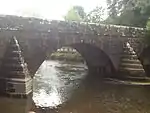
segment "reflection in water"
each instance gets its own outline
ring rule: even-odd
[[[31,95],[27,98],[29,99],[20,99],[10,98],[0,97],[0,113],[29,113],[27,112],[31,109],[32,105],[32,95]]]
[[[76,87],[79,85],[80,81],[84,76],[86,67],[82,64],[78,63],[72,64],[74,63],[65,63],[58,61],[45,61],[41,66],[35,76],[34,81],[34,86],[33,99],[35,102],[37,106],[48,107],[54,107],[60,104],[61,104],[67,100],[75,88]]]
[[[77,64],[67,63],[56,61],[45,61],[41,66],[34,79],[34,94],[33,99],[36,105],[43,107],[55,107],[60,104],[63,105],[59,108],[54,110],[45,108],[46,109],[37,109],[36,113],[55,113],[55,110],[59,113],[150,113],[150,95],[149,86],[128,86],[126,85],[106,83],[102,81],[96,76],[92,77],[92,75],[86,75],[87,68],[82,64]],[[1,98],[0,105],[0,113],[26,113],[30,108],[32,104],[31,99],[15,99]]]
[[[150,102],[149,97],[150,93],[149,90],[149,86],[126,86],[126,85],[106,83],[97,78],[100,78],[95,76],[90,75],[84,76],[86,71],[85,72],[86,68],[83,65],[79,64],[68,64],[61,62],[48,61],[43,65],[47,67],[42,68],[42,65],[39,72],[45,76],[43,78],[39,75],[36,76],[35,81],[39,81],[37,82],[41,84],[37,89],[38,90],[41,88],[45,90],[46,91],[48,95],[48,91],[54,92],[58,95],[56,99],[57,101],[57,98],[59,102],[53,101],[53,99],[52,98],[51,103],[52,101],[57,105],[60,101],[61,99],[61,103],[66,102],[64,101],[68,100],[63,107],[60,108],[58,112],[61,113],[150,113],[150,107],[149,109]],[[44,81],[42,82],[43,79],[48,76],[49,76],[50,81],[48,82]],[[57,92],[53,91],[53,87],[57,88]],[[50,106],[52,105],[48,104],[49,100],[47,98],[47,102],[48,101],[46,106]],[[38,98],[37,97],[38,102],[42,104]],[[51,66],[46,66],[46,65],[50,65]],[[71,98],[67,98],[71,96]],[[55,82],[51,81],[54,80]],[[82,82],[80,81],[83,80]],[[36,94],[36,89],[35,92]]]
[[[37,106],[44,106],[45,107],[56,106],[62,103],[60,98],[62,97],[59,96],[59,92],[58,94],[57,90],[52,89],[51,93],[49,94],[46,93],[45,90],[41,90],[37,93],[40,93],[38,94],[35,93],[33,98]]]

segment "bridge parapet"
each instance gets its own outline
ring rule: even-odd
[[[54,20],[51,21],[34,18],[26,18],[14,16],[0,16],[0,31],[26,31],[46,32],[51,32],[51,31],[67,33],[84,34],[89,34],[102,36],[105,35],[113,36],[128,37],[141,37],[144,35],[145,31],[145,29],[144,28],[132,27],[126,26],[112,25],[100,24],[96,23],[78,22],[70,22]]]
[[[1,19],[3,17],[0,17],[0,50],[1,54],[0,53],[0,58],[3,58],[3,53],[5,53],[5,44],[11,36],[16,36],[18,41],[19,41],[24,57],[27,62],[30,69],[33,70],[32,68],[34,67],[38,68],[38,67],[43,61],[46,57],[46,53],[51,54],[54,50],[58,49],[63,46],[79,43],[81,44],[84,43],[92,45],[98,48],[103,51],[108,55],[116,69],[117,69],[120,61],[120,57],[123,51],[123,43],[128,42],[130,42],[131,46],[135,46],[132,48],[134,48],[136,52],[142,51],[141,43],[142,45],[143,43],[141,39],[144,36],[145,30],[144,28],[139,28],[123,26],[111,25],[100,24],[92,23],[85,23],[83,22],[79,23],[75,22],[55,21],[49,21],[37,19],[27,19],[29,18],[18,19],[18,22],[14,23],[13,24],[14,19],[12,17],[11,19],[6,21],[6,25],[5,23],[3,26],[1,21],[6,18]],[[92,59],[91,56],[90,59]]]
[[[145,29],[143,28],[134,27],[124,26],[114,25],[110,25],[94,23],[90,23],[80,22],[81,23],[73,22],[57,21],[51,21],[50,28],[50,30],[55,30],[59,32],[73,33],[80,34],[78,33],[83,34],[89,34],[101,36],[112,36],[129,37],[142,37],[144,35],[145,31]]]

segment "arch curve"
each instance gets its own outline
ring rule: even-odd
[[[29,68],[31,69],[32,75],[34,75],[40,66],[43,62],[45,60],[46,60],[47,55],[52,53],[58,49],[64,46],[72,47],[73,48],[77,50],[82,56],[86,62],[89,70],[91,72],[98,72],[98,73],[102,71],[106,73],[106,74],[110,76],[111,75],[116,71],[114,66],[110,58],[109,57],[103,50],[96,46],[92,44],[86,43],[82,42],[84,43],[79,42],[81,43],[73,43],[66,45],[67,44],[63,44],[60,46],[55,45],[57,44],[52,44],[51,46],[51,42],[47,49],[46,49],[43,51],[42,49],[40,53],[40,49],[39,47],[39,52],[36,50],[39,54],[38,55],[37,57],[33,56],[33,58],[29,61],[28,62],[33,65],[28,65],[30,66]]]
[[[65,45],[63,46],[67,47],[65,46],[70,47],[76,49],[81,55],[84,59],[85,60],[89,70],[89,72],[90,72],[94,73],[93,72],[97,74],[101,74],[102,70],[104,72],[102,73],[108,75],[106,76],[110,75],[108,76],[113,75],[111,74],[115,72],[115,69],[111,60],[109,57],[104,51],[97,47],[91,44],[85,43],[73,43],[75,44]],[[59,48],[61,48],[60,46]]]

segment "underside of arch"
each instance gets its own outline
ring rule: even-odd
[[[97,47],[90,44],[84,43],[75,43],[77,44],[68,45],[71,47],[77,50],[82,56],[85,60],[89,69],[89,71],[95,72],[100,75],[102,75],[102,74],[106,76],[112,76],[115,71],[115,69],[112,62],[107,54],[103,51]]]
[[[145,48],[144,48],[141,54],[140,55],[140,59],[145,71],[147,76],[150,77],[150,46],[149,46]]]

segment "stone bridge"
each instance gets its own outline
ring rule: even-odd
[[[60,21],[51,21],[47,22],[41,21],[39,23],[35,23],[30,21],[23,25],[4,27],[0,29],[0,53],[1,62],[4,58],[4,54],[6,50],[7,44],[9,39],[14,36],[16,37],[20,45],[26,63],[28,64],[28,69],[33,76],[37,70],[42,63],[46,58],[50,54],[63,46],[69,46],[75,48],[83,57],[87,63],[88,69],[97,68],[107,68],[109,74],[111,74],[118,71],[121,61],[121,57],[124,52],[124,49],[127,41],[135,53],[142,62],[145,57],[145,52],[143,52],[145,48],[145,44],[143,42],[143,38],[145,31],[143,28],[137,28],[124,26],[108,25],[99,24],[85,23],[68,22]]]

